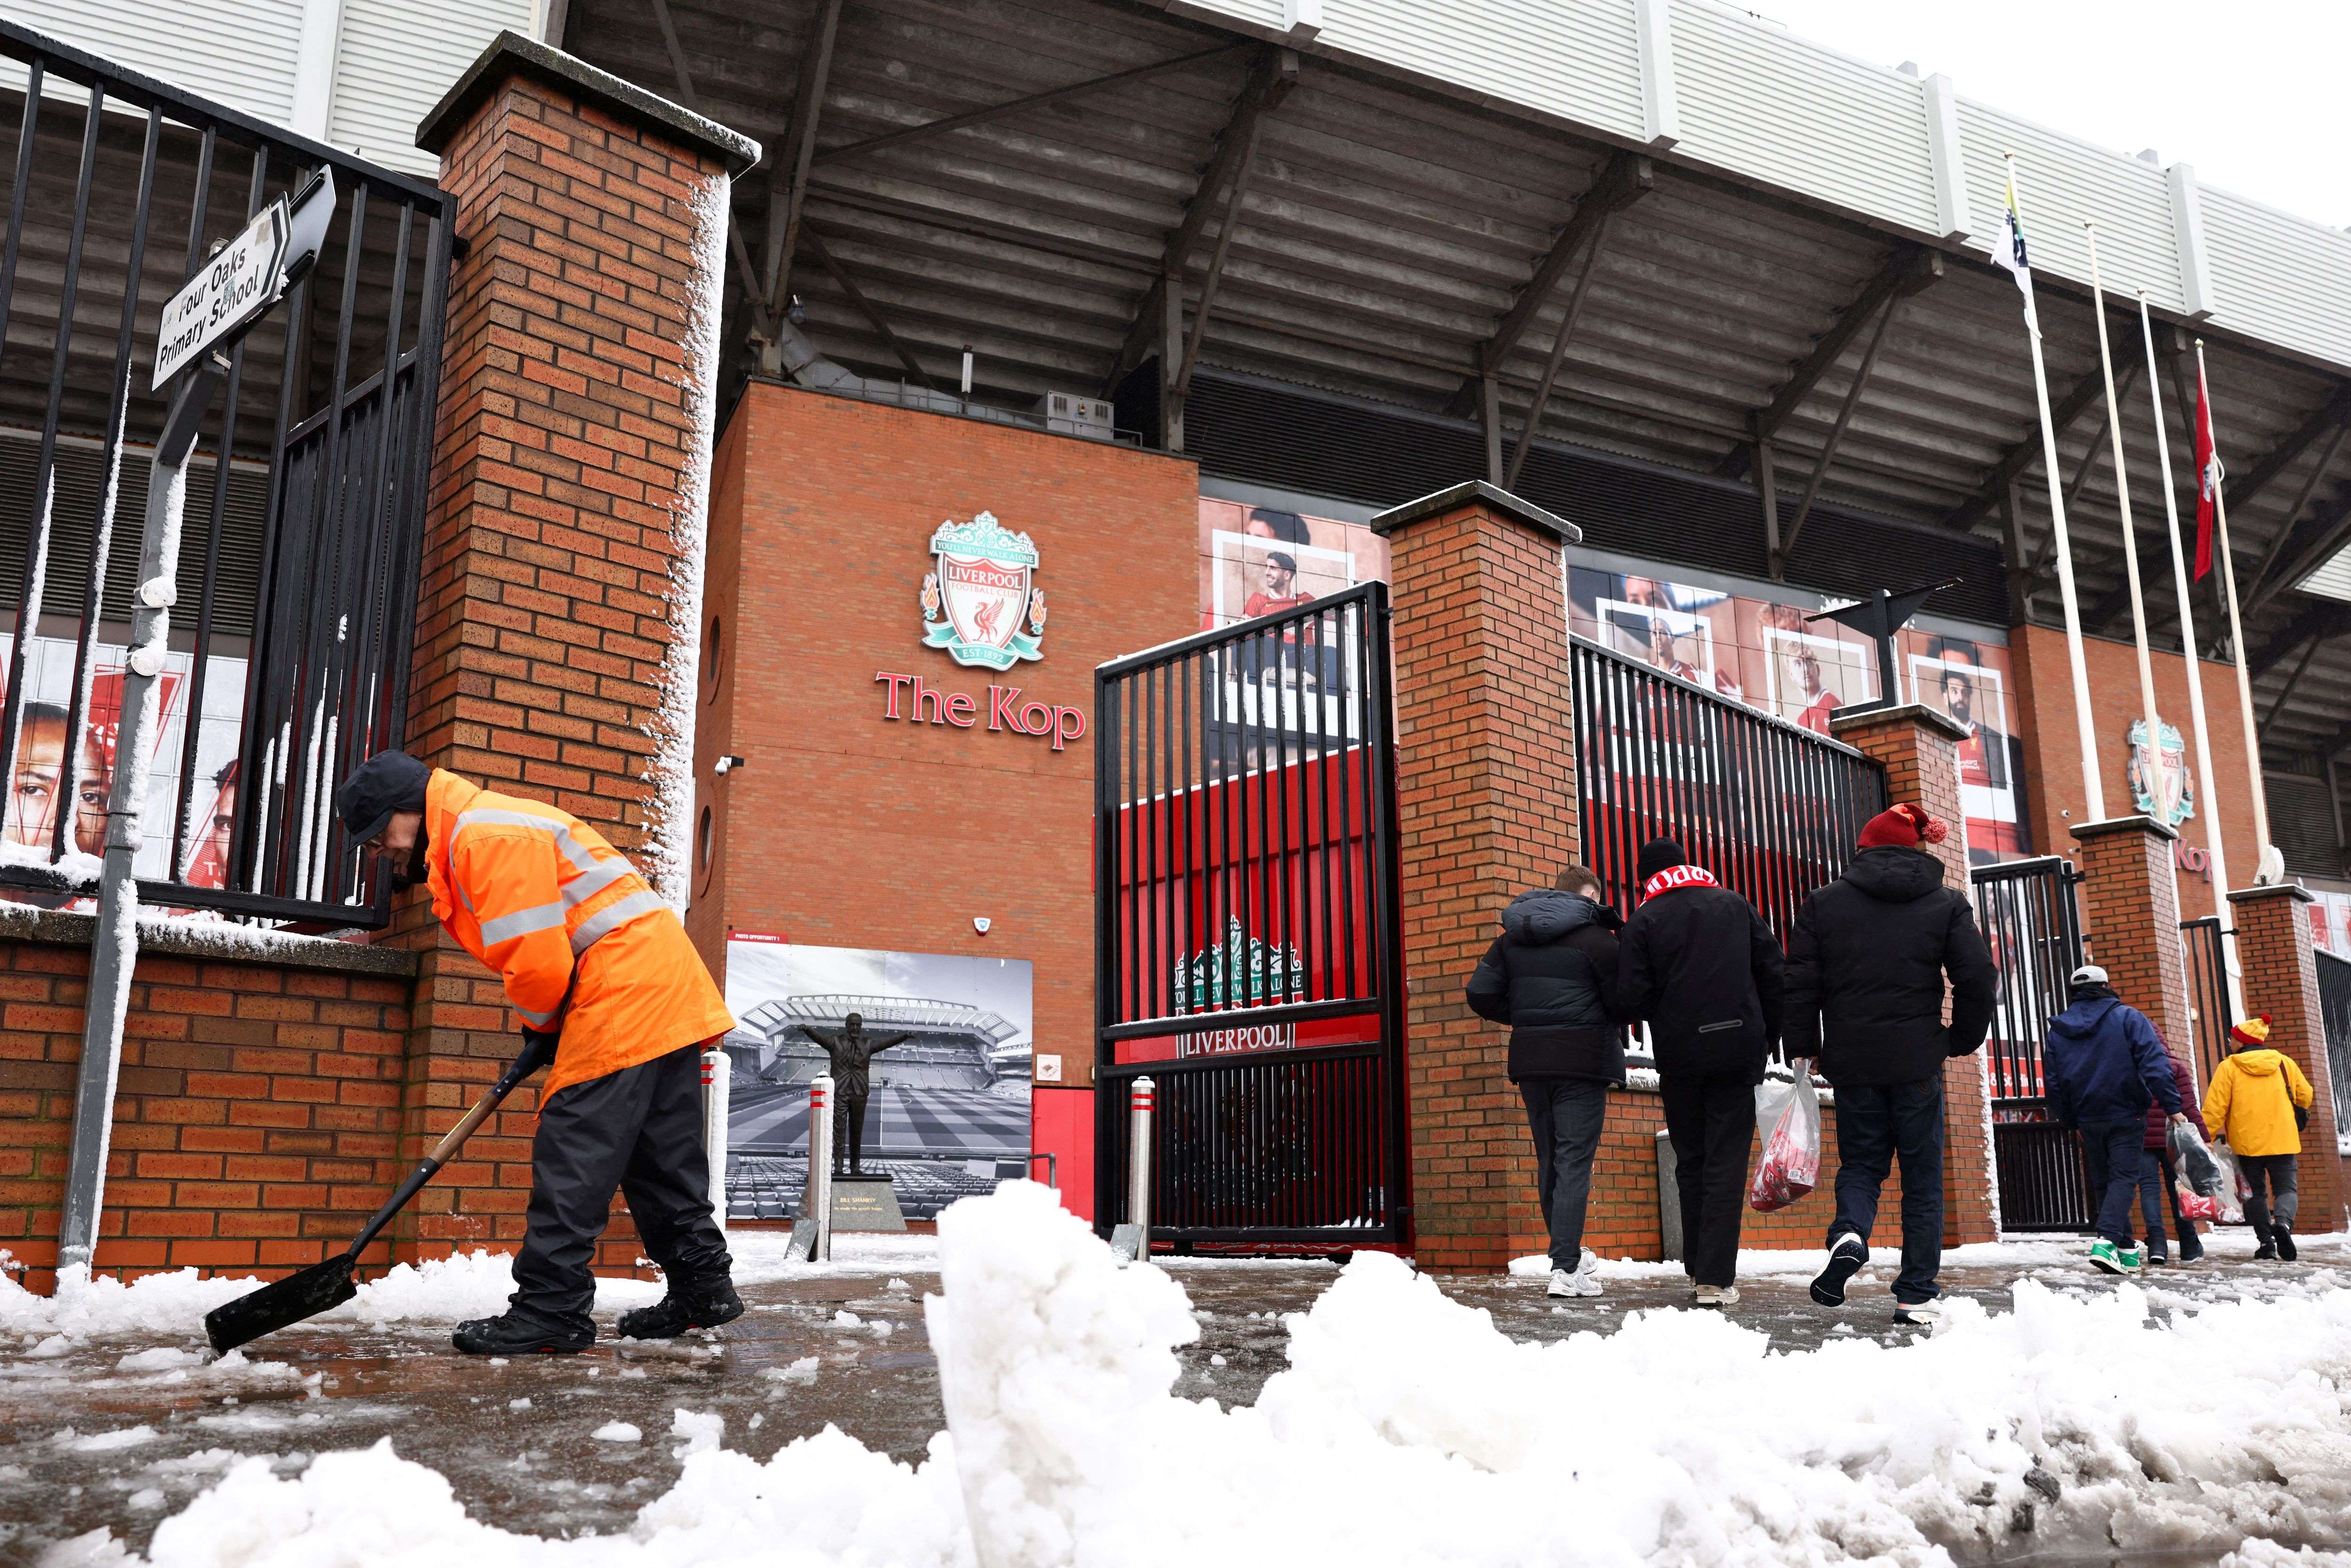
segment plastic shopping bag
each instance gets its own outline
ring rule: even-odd
[[[2210,1150],[2192,1123],[2179,1122],[2169,1124],[2168,1139],[2180,1181],[2194,1194],[2207,1197],[2217,1197],[2222,1189],[2222,1174]]]
[[[2215,1217],[2218,1223],[2233,1224],[2243,1223],[2242,1201],[2251,1192],[2237,1166],[2228,1144],[2223,1140],[2210,1145],[2210,1151],[2220,1176],[2220,1190],[2211,1196],[2219,1210]]]
[[[1792,1082],[1768,1081],[1755,1089],[1758,1125],[1763,1132],[1763,1152],[1750,1185],[1748,1198],[1751,1209],[1771,1213],[1807,1196],[1817,1184],[1822,1145],[1822,1123],[1816,1093],[1808,1072],[1800,1072]]]

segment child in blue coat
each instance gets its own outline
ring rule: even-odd
[[[2168,1054],[2147,1016],[2120,1001],[2105,969],[2090,964],[2075,970],[2069,980],[2069,1008],[2051,1022],[2044,1047],[2043,1070],[2051,1112],[2063,1125],[2080,1129],[2098,1206],[2097,1233],[2089,1255],[2094,1266],[2108,1273],[2136,1274],[2144,1267],[2145,1252],[2132,1241],[2131,1212],[2137,1189],[2147,1109],[2158,1104],[2175,1122],[2185,1117]]]

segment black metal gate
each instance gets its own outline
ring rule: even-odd
[[[1637,901],[1636,859],[1642,842],[1670,835],[1724,884],[1749,898],[1784,943],[1804,898],[1836,877],[1853,855],[1861,827],[1888,804],[1884,767],[1856,750],[1577,636],[1570,648],[1581,828],[1585,862],[1626,914]]]
[[[150,386],[160,309],[212,252],[266,206],[325,172],[337,192],[329,237],[314,267],[228,356],[225,384],[191,462],[162,711],[137,870],[144,903],[326,926],[382,925],[389,892],[331,822],[330,793],[350,765],[402,737],[455,203],[440,190],[0,20],[0,168],[8,169],[7,228],[0,251],[0,638],[5,638],[0,771],[11,787],[0,824],[0,883],[55,904],[88,883],[102,835],[149,461],[171,389]]]
[[[2076,885],[2082,878],[2070,863],[2057,857],[2043,857],[1978,868],[1973,874],[1978,917],[1996,963],[1999,987],[1994,1021],[1985,1049],[1991,1084],[1992,1130],[2001,1228],[2006,1231],[2085,1231],[2093,1227],[2095,1209],[2080,1134],[2050,1120],[2043,1069],[2043,1045],[2050,1020],[2066,1007],[2068,977],[2084,962]]]
[[[2189,1059],[2196,1064],[2199,1085],[2209,1082],[2220,1060],[2230,1052],[2227,1035],[2231,1011],[2226,961],[2225,930],[2218,915],[2180,923],[2184,964],[2194,1034]]]
[[[1151,1212],[1153,1239],[1184,1245],[1403,1241],[1406,1233],[1402,1003],[1386,586],[1374,581],[1301,607],[1117,660],[1098,670],[1096,707],[1096,1228],[1106,1234],[1126,1218],[1130,1084],[1145,1074],[1155,1082]]]

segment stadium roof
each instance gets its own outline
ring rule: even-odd
[[[728,332],[739,343],[774,302],[799,296],[816,348],[861,372],[953,387],[968,346],[981,398],[1015,408],[1054,388],[1155,409],[1129,373],[1162,350],[1161,278],[1174,271],[1190,311],[1167,363],[1192,362],[1193,411],[1236,387],[1282,388],[1318,406],[1388,411],[1474,463],[1489,394],[1506,465],[1547,381],[1531,465],[1599,453],[1740,488],[1750,524],[1741,548],[1768,568],[1757,437],[1769,442],[1786,576],[1803,584],[1804,533],[1834,511],[1897,524],[1863,556],[1902,582],[1917,576],[1887,553],[1952,544],[2007,555],[2012,608],[2045,624],[2057,617],[2028,360],[2014,284],[1985,259],[2001,206],[2001,153],[2020,152],[2083,601],[2091,630],[2128,635],[2118,508],[2108,461],[2082,223],[2098,223],[2141,551],[2158,641],[2178,642],[2135,289],[2149,288],[2177,484],[2186,496],[2192,335],[2207,339],[2248,628],[2273,756],[2330,754],[2351,740],[2351,604],[2304,597],[2293,586],[2351,540],[2351,238],[1959,98],[1948,84],[1850,60],[1702,0],[569,0],[565,47],[762,141],[769,161],[737,183]],[[1352,465],[1301,439],[1288,458],[1261,410],[1247,463],[1195,432],[1205,466],[1262,481]],[[1719,561],[1712,515],[1644,549],[1667,560]],[[1582,523],[1576,496],[1529,492]],[[2216,641],[2214,607],[2198,590],[2200,636]]]

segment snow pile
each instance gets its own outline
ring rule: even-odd
[[[925,1302],[950,1426],[918,1469],[896,1464],[831,1428],[758,1459],[698,1441],[709,1426],[686,1412],[672,1430],[689,1448],[677,1486],[642,1511],[628,1536],[542,1542],[469,1520],[439,1475],[377,1448],[322,1456],[297,1479],[245,1462],[154,1534],[157,1568],[279,1568],[380,1557],[560,1568],[679,1568],[693,1563],[913,1568],[1271,1568],[1343,1561],[1353,1568],[1701,1563],[1729,1568],[1859,1560],[1922,1568],[2022,1551],[2228,1551],[2252,1538],[2337,1539],[2351,1531],[2351,1429],[2336,1384],[2351,1372],[2351,1295],[2324,1276],[2277,1297],[2150,1314],[2147,1293],[2128,1284],[2079,1300],[2023,1281],[2008,1315],[1955,1300],[1939,1333],[1893,1347],[1859,1335],[1809,1352],[1773,1354],[1767,1334],[1710,1312],[1628,1312],[1619,1333],[1518,1343],[1390,1255],[1360,1253],[1310,1312],[1289,1315],[1290,1364],[1245,1409],[1175,1397],[1177,1346],[1197,1333],[1186,1297],[1165,1270],[1123,1265],[1042,1187],[1010,1184],[950,1209],[940,1225],[945,1298]],[[2243,1568],[2303,1561],[2251,1546]]]

